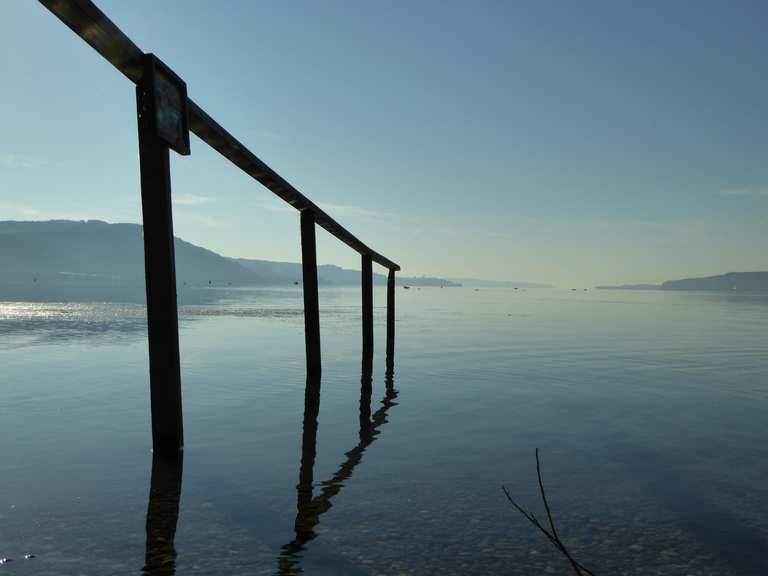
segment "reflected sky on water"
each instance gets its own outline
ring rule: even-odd
[[[320,291],[324,370],[320,386],[305,381],[301,293],[291,289],[220,293],[213,303],[186,304],[180,312],[186,447],[182,469],[153,466],[150,444],[145,316],[139,304],[0,303],[2,483],[0,494],[0,556],[14,559],[0,568],[3,574],[164,574],[172,568],[179,574],[490,574],[568,573],[561,557],[510,509],[499,487],[504,483],[519,502],[540,514],[533,451],[538,447],[559,533],[581,561],[597,573],[757,575],[768,572],[762,552],[768,545],[767,443],[763,423],[767,393],[768,295],[742,294],[531,290],[399,289],[395,373],[387,377],[384,349],[385,291],[375,289],[376,356],[370,376],[361,373],[359,291],[342,289]]]

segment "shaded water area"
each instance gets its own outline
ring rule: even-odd
[[[147,347],[144,308],[137,304],[0,302],[0,558],[11,558],[0,574],[338,574],[568,574],[568,565],[545,540],[511,509],[500,488],[503,483],[520,503],[544,517],[536,482],[534,448],[540,449],[544,480],[561,537],[579,560],[597,574],[752,575],[768,574],[768,438],[764,423],[768,393],[768,294],[528,290],[398,289],[395,371],[388,375],[384,359],[385,291],[375,289],[375,358],[372,373],[361,373],[360,291],[349,289],[320,290],[323,381],[306,381],[301,291],[297,289],[212,291],[203,304],[181,298],[181,345],[186,448],[181,462],[153,461],[150,438]]]

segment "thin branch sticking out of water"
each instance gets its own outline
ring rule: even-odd
[[[512,498],[506,487],[501,485],[506,497],[515,509],[540,531],[544,534],[551,543],[566,557],[577,576],[595,576],[592,572],[579,563],[568,550],[558,536],[549,504],[547,498],[542,479],[538,448],[535,453],[539,488],[541,497],[543,501],[547,515],[549,524],[549,530],[541,524],[534,514],[525,510]]]

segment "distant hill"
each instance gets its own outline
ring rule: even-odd
[[[134,224],[109,224],[104,221],[0,222],[0,282],[27,280],[34,277],[40,281],[83,282],[143,284],[144,272],[144,256],[141,226]],[[265,279],[239,265],[233,260],[176,238],[175,249],[178,283],[206,285],[210,282],[240,284],[262,283]]]
[[[301,264],[297,263],[278,262],[239,258],[235,261],[247,269],[262,275],[272,278],[281,283],[290,283],[301,280],[302,274]],[[360,271],[341,268],[335,265],[318,265],[318,284],[323,285],[334,286],[356,285],[360,283]],[[398,274],[396,278],[396,284],[401,285],[424,286],[436,286],[455,287],[461,285],[446,279],[427,277],[405,277]],[[374,283],[378,285],[386,284],[387,279],[385,275],[378,273],[374,273]]]
[[[620,290],[661,290],[662,288],[660,284],[627,284],[623,285],[606,285],[596,286],[595,289]]]
[[[488,280],[473,278],[450,278],[449,280],[462,284],[460,285],[482,288],[552,288],[550,284],[526,282],[524,281],[508,281]]]
[[[144,291],[144,252],[141,226],[134,224],[112,224],[97,220],[83,221],[56,220],[41,222],[0,221],[0,298],[14,299],[37,294],[53,297],[66,288],[68,294],[75,289],[90,297],[102,299],[142,299]],[[177,238],[175,244],[177,287],[201,287],[290,285],[301,281],[301,264],[229,258]],[[319,285],[360,285],[360,272],[331,265],[318,266]],[[455,285],[447,280],[399,278],[400,283],[434,282],[438,285]],[[387,282],[384,275],[376,274],[374,281],[379,284]]]
[[[451,280],[435,277],[420,276],[418,277],[396,276],[396,284],[399,285],[429,287],[461,287],[462,284]],[[382,275],[379,280],[382,284],[386,282],[386,278]],[[377,280],[375,277],[375,283]]]
[[[723,275],[699,278],[692,278],[677,280],[666,281],[660,286],[664,290],[727,290],[750,291],[768,291],[768,272],[730,272]]]
[[[661,290],[693,290],[736,291],[768,291],[768,272],[731,272],[715,276],[664,281],[661,285],[644,284],[613,286],[597,286],[598,289]]]

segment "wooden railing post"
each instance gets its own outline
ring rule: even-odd
[[[311,502],[313,495],[313,476],[316,454],[316,443],[318,428],[318,420],[320,404],[320,380],[313,376],[308,376],[306,380],[305,395],[305,401],[302,436],[302,453],[300,465],[297,505],[297,520],[294,527],[298,536],[305,536],[312,533],[312,526],[304,526],[300,519],[311,515]]]
[[[137,86],[138,130],[147,306],[153,448],[156,452],[175,453],[183,448],[183,429],[175,264],[169,157],[168,124],[158,123],[158,101],[155,80],[157,61],[152,55],[145,55],[145,74]],[[166,70],[161,89],[165,93],[173,91],[174,87],[168,75],[176,82],[182,82],[171,72]],[[182,116],[186,125],[186,113],[183,109],[170,111]],[[183,103],[186,104],[186,87],[181,83],[183,91]],[[172,126],[181,132],[184,126]]]
[[[361,378],[361,386],[359,406],[359,436],[360,442],[364,442],[371,432],[372,425],[371,420],[372,381],[372,363],[366,363],[364,360]]]
[[[303,210],[300,218],[301,238],[305,332],[305,340],[307,375],[314,378],[319,378],[321,374],[321,358],[318,291],[315,230],[315,220],[313,212],[309,210]]]
[[[153,458],[149,497],[146,520],[146,541],[145,564],[142,574],[151,575],[158,574],[175,574],[176,550],[174,544],[179,513],[182,484],[183,462],[183,451],[172,455],[154,453]]]
[[[395,324],[395,269],[389,269],[387,284],[387,312],[386,335],[386,363],[387,371],[393,370],[394,356]]]
[[[372,264],[372,260],[371,256],[367,254],[363,254],[361,258],[362,276],[361,275],[362,297],[362,332],[363,354],[363,364],[364,368],[372,364],[373,358],[373,292],[372,285],[373,281]]]

